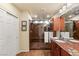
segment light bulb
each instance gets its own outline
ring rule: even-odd
[[[49,24],[49,22],[47,21],[44,22],[47,24]]]
[[[36,24],[40,22],[37,21],[32,22]]]
[[[61,9],[60,8],[59,13],[62,13],[64,11]]]
[[[63,6],[62,10],[66,10],[66,6]]]
[[[43,21],[40,21],[40,23],[43,23]]]
[[[49,16],[51,15],[47,15],[47,18],[51,17]]]

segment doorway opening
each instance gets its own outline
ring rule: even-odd
[[[48,26],[47,25],[49,24],[44,23],[47,21],[39,20],[32,20],[28,23],[30,23],[29,27],[30,31],[29,33],[30,41],[29,40],[30,44],[30,50],[49,50],[50,49],[49,44],[44,42],[44,33],[47,27],[48,30]]]

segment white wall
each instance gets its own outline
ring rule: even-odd
[[[24,20],[25,21],[27,21],[27,31],[21,31],[20,29],[20,47],[22,51],[27,51],[25,52],[29,51],[29,21],[31,18],[29,14],[30,13],[28,13],[25,11],[21,13],[20,18],[20,22]],[[21,25],[21,23],[19,24]],[[21,26],[19,27],[21,28]]]

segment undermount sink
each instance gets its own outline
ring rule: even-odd
[[[69,41],[77,43],[79,43],[79,40],[69,40]]]
[[[54,40],[61,43],[65,43],[65,41],[61,40]]]

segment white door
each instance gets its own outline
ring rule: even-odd
[[[5,28],[6,30],[5,21],[6,13],[4,11],[0,10],[0,55],[7,55],[7,46],[6,48],[7,43],[7,39],[4,38],[6,38],[6,34],[5,31],[6,33]]]
[[[17,52],[19,48],[19,20],[15,17],[9,14],[4,12],[4,13],[0,11],[0,17],[1,15],[0,22],[0,44],[3,46],[0,46],[0,52],[1,50],[0,55],[10,55],[8,56],[12,55],[16,55]],[[3,52],[4,52],[4,53],[3,54]]]

